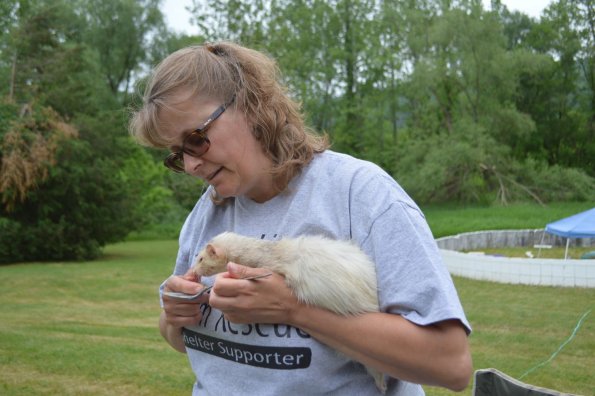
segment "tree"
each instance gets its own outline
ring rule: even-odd
[[[550,164],[582,168],[594,176],[595,170],[593,159],[595,152],[593,118],[593,101],[595,89],[593,83],[595,56],[593,49],[594,35],[592,31],[593,18],[589,18],[589,12],[593,13],[593,1],[575,2],[559,1],[553,3],[546,9],[540,22],[534,25],[524,44],[526,49],[541,54],[542,60],[528,67],[522,75],[520,87],[516,102],[519,109],[532,115],[537,127],[531,138],[532,144],[529,151],[540,158],[545,158]]]
[[[56,165],[57,150],[64,140],[77,137],[78,133],[74,128],[66,123],[52,110],[48,108],[38,108],[26,105],[20,109],[9,101],[2,106],[2,113],[5,123],[0,134],[3,138],[0,145],[0,153],[2,153],[2,161],[0,165],[0,181],[1,201],[7,212],[11,212],[21,203],[26,200],[28,194],[40,184],[47,180],[52,166]]]
[[[485,13],[477,3],[461,1],[454,9],[448,3],[429,25],[425,48],[421,46],[415,50],[415,67],[402,91],[411,105],[406,133],[410,138],[402,139],[396,166],[403,183],[413,195],[427,201],[442,201],[446,200],[487,202],[494,200],[505,203],[515,199],[529,198],[541,202],[553,198],[563,187],[550,184],[551,190],[544,190],[540,181],[546,178],[544,171],[535,172],[533,168],[545,169],[540,157],[527,157],[527,148],[531,148],[537,126],[526,108],[518,108],[514,105],[519,93],[527,94],[529,77],[542,71],[548,64],[545,56],[528,52],[522,45],[509,49],[497,12]],[[560,169],[556,171],[584,184],[587,191],[594,191],[593,180],[571,170]],[[587,199],[584,191],[573,196],[578,199]]]
[[[11,35],[11,40],[3,43],[0,70],[15,70],[1,75],[9,78],[11,88],[1,91],[5,98],[0,102],[0,155],[2,170],[0,178],[0,262],[27,260],[56,260],[85,259],[97,257],[102,246],[122,239],[131,231],[151,221],[152,217],[146,214],[168,206],[164,198],[171,194],[165,186],[165,171],[152,160],[145,150],[134,144],[126,133],[126,114],[119,104],[118,92],[113,92],[102,76],[103,71],[97,51],[84,40],[85,22],[79,9],[64,1],[25,0],[14,2],[10,12],[11,18],[2,28]],[[138,65],[127,64],[128,70],[134,70]]]
[[[595,59],[595,1],[591,0],[580,0],[570,3],[574,7],[570,9],[573,21],[572,25],[576,29],[581,45],[578,54],[578,62],[581,73],[583,77],[584,85],[579,83],[580,91],[580,99],[581,105],[585,112],[585,117],[583,121],[583,132],[578,138],[580,143],[575,146],[574,154],[579,157],[577,163],[586,163],[586,169],[595,177]]]
[[[3,115],[10,121],[0,133],[2,168],[0,183],[1,190],[0,223],[3,232],[0,238],[0,263],[23,260],[79,259],[96,257],[102,245],[119,240],[134,226],[139,216],[133,210],[133,203],[125,194],[128,187],[117,178],[109,175],[117,175],[115,165],[95,155],[90,144],[78,138],[78,131],[68,124],[53,110],[38,105],[26,106],[24,111],[17,112],[18,107],[10,103],[1,105]]]
[[[479,0],[410,0],[398,2],[337,0],[331,1],[303,0],[278,0],[264,6],[260,1],[226,1],[195,0],[193,10],[202,33],[208,40],[233,39],[270,53],[277,59],[293,94],[302,101],[305,110],[315,128],[329,133],[335,149],[375,161],[398,177],[403,175],[404,185],[427,200],[499,201],[508,202],[512,199],[533,199],[539,201],[556,196],[555,192],[539,190],[539,178],[546,178],[544,168],[555,167],[560,157],[557,147],[569,150],[564,158],[578,152],[578,147],[569,145],[556,128],[576,134],[576,126],[586,113],[582,110],[560,120],[563,125],[550,122],[554,115],[546,99],[561,105],[567,96],[553,91],[572,92],[578,97],[576,90],[564,88],[566,83],[577,83],[579,76],[568,67],[565,80],[551,78],[557,64],[547,52],[536,51],[534,43],[540,24],[522,13],[511,13],[497,0],[493,1],[492,12],[485,12]],[[585,183],[591,192],[593,183],[562,167],[558,172]],[[563,41],[570,56],[574,47],[572,36],[565,35]],[[590,163],[582,156],[579,161],[562,163],[568,167]],[[554,35],[544,37],[544,48],[550,48]],[[453,156],[447,160],[441,157],[445,151]],[[433,178],[439,170],[444,177]],[[575,195],[585,198],[584,191]],[[556,139],[565,143],[551,144]],[[432,193],[422,192],[431,187]]]
[[[151,53],[152,41],[156,38],[164,35],[165,27],[163,16],[159,8],[160,0],[122,0],[100,1],[78,0],[77,9],[84,19],[83,40],[98,53],[101,71],[113,95],[124,92],[123,103],[127,101],[127,94],[132,86],[134,73],[140,71],[144,62],[148,60]]]

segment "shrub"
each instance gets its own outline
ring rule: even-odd
[[[101,246],[121,240],[131,231],[141,224],[142,212],[135,206],[139,196],[143,196],[148,180],[126,183],[122,175],[122,167],[119,161],[110,159],[86,141],[79,138],[73,133],[67,136],[59,134],[59,128],[71,130],[55,113],[46,108],[33,106],[29,114],[13,117],[12,126],[1,131],[3,169],[15,169],[12,184],[4,184],[0,194],[3,203],[0,207],[0,262],[90,259],[99,256]],[[41,138],[53,143],[51,154],[39,155],[33,142]],[[116,158],[129,158],[115,144],[110,147]],[[33,173],[22,166],[29,163],[37,164],[38,172]],[[16,136],[21,140],[17,145],[6,144],[7,136],[11,139]],[[129,142],[130,155],[141,150]],[[16,166],[8,161],[17,161]],[[3,178],[9,173],[2,173]],[[61,135],[60,139],[52,138]],[[22,193],[17,193],[21,187]]]

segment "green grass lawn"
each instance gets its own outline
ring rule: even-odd
[[[532,369],[549,359],[565,341],[569,339],[583,314],[593,309],[582,323],[575,336],[550,363],[538,368],[524,376],[520,381],[573,394],[592,395],[595,380],[595,289],[544,287],[500,284],[459,278],[455,278],[455,283],[467,315],[473,327],[470,343],[475,368],[496,368],[517,379]],[[436,388],[426,388],[427,395],[445,395],[454,393]],[[464,393],[471,394],[471,385]]]
[[[551,203],[544,207],[536,204],[517,204],[506,206],[500,206],[482,207],[470,205],[463,206],[443,205],[430,205],[421,207],[436,238],[465,232],[482,230],[519,229],[529,229],[544,228],[546,224],[595,207],[595,202],[581,202],[571,203],[565,202],[563,203]]]
[[[0,395],[190,395],[193,376],[184,355],[175,352],[162,341],[157,329],[158,306],[157,287],[172,271],[178,244],[174,241],[125,242],[108,246],[102,259],[93,262],[16,264],[0,266]],[[455,278],[455,283],[474,331],[470,339],[475,368],[493,367],[517,378],[548,359],[571,335],[582,315],[595,307],[595,289],[517,286]],[[495,228],[538,228],[537,222],[552,221],[595,206],[587,204],[564,205],[544,209],[537,206],[507,208],[471,208],[433,207],[424,209],[435,234]],[[577,331],[575,336],[550,363],[536,369],[521,379],[526,382],[566,392],[591,395],[595,378],[595,312],[590,313]],[[453,394],[443,389],[426,387],[428,395]],[[519,217],[526,219],[527,226],[516,227]],[[485,220],[486,227],[481,227],[479,219]],[[471,387],[461,394],[471,395]],[[539,219],[540,210],[546,219]]]
[[[169,275],[176,256],[177,241],[152,241],[148,242],[130,242],[108,246],[102,259],[92,262],[36,264],[19,264],[0,267],[0,395],[190,395],[193,377],[184,355],[175,352],[163,342],[157,328],[157,320],[160,310],[157,294],[158,284]]]

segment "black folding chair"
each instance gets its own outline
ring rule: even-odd
[[[564,393],[557,391],[526,384],[507,375],[493,368],[475,370],[475,379],[473,389],[473,396],[558,396],[562,395],[567,396],[577,396],[568,393]]]

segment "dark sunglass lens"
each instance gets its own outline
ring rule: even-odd
[[[171,154],[167,156],[164,160],[164,165],[170,169],[176,172],[184,172],[183,154],[179,153],[171,153]]]
[[[184,152],[192,156],[197,157],[201,156],[209,150],[210,144],[208,138],[201,133],[193,133],[188,136],[184,144]]]

